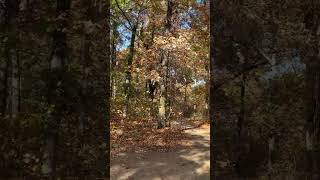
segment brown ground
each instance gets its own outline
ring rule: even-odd
[[[111,180],[205,180],[210,179],[209,175],[210,161],[210,129],[208,125],[185,130],[181,133],[187,138],[182,140],[178,147],[165,152],[153,151],[139,152],[122,152],[113,157],[111,161]]]

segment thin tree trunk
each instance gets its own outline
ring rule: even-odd
[[[4,118],[7,112],[7,108],[8,102],[7,104],[8,97],[7,99],[8,95],[8,86],[9,70],[9,63],[7,58],[4,62],[5,62],[4,73],[3,82],[2,99],[1,114]]]
[[[241,101],[240,108],[240,110],[237,125],[237,131],[238,129],[237,136],[237,151],[236,149],[237,156],[237,160],[236,164],[237,170],[238,175],[240,176],[241,172],[241,165],[242,165],[240,160],[241,158],[242,150],[241,146],[243,146],[243,141],[242,143],[243,137],[243,132],[244,134],[243,128],[243,124],[245,120],[245,94],[246,88],[245,90],[246,82],[246,75],[244,74],[242,75],[241,84],[240,101]]]
[[[10,56],[11,62],[12,60],[11,66],[12,64],[11,73],[12,73],[11,76],[11,115],[12,119],[15,119],[18,113],[19,107],[19,76],[18,78],[19,73],[19,69],[18,62],[17,53],[15,49],[11,49]]]
[[[273,134],[271,134],[268,139],[268,167],[269,175],[269,179],[272,179],[273,163],[272,157],[274,149],[275,142],[275,138]]]
[[[131,83],[132,77],[131,72],[132,68],[132,64],[134,57],[135,39],[136,39],[137,25],[134,25],[131,36],[129,52],[127,64],[126,74],[125,83],[125,103],[123,113],[123,117],[126,118],[128,114],[129,108],[130,93],[131,87]]]
[[[185,83],[184,94],[184,102],[186,105],[187,101],[187,81],[185,76],[184,78]]]
[[[84,131],[86,127],[88,116],[88,108],[89,108],[88,104],[88,100],[87,96],[88,96],[87,92],[88,84],[88,79],[90,55],[90,38],[88,35],[84,35],[83,53],[83,71],[84,77],[82,81],[81,98],[81,108],[80,125],[80,129],[83,135],[84,135]]]
[[[161,66],[162,77],[160,81],[160,97],[159,104],[158,119],[158,123],[157,128],[160,129],[166,126],[166,105],[167,101],[166,96],[166,77],[167,69],[168,55],[166,51],[163,51],[161,57],[162,61]]]
[[[169,70],[170,72],[170,60],[168,56],[168,59],[166,71],[165,78],[166,76],[165,81],[166,87],[165,91],[166,99],[166,118],[165,127],[170,127],[171,125],[170,121],[171,109],[171,103],[172,99],[168,97],[172,97],[172,96],[168,94],[172,91],[170,91],[171,84],[170,75]]]
[[[161,72],[160,89],[160,93],[159,106],[157,122],[157,128],[159,129],[165,127],[166,123],[166,108],[167,104],[166,93],[167,86],[166,81],[167,77],[169,52],[165,50],[161,50]],[[164,34],[169,35],[171,30],[172,24],[172,18],[173,14],[174,2],[173,0],[167,0],[167,10],[166,19],[165,30]]]
[[[116,97],[117,89],[116,82],[117,84],[116,79],[116,77],[114,73],[113,74],[116,63],[117,52],[116,51],[116,36],[117,26],[114,21],[113,30],[112,44],[111,49],[111,75],[112,73],[111,80],[111,85],[112,89],[111,90],[112,98],[114,99]]]
[[[21,73],[21,69],[20,65],[21,63],[19,57],[20,59],[19,55],[17,55],[17,59],[18,73],[17,71],[18,75],[17,73],[18,79],[18,91],[17,89],[18,93],[18,105],[17,109],[18,107],[18,112],[21,112],[21,94],[22,88],[21,90],[22,86],[22,82]]]

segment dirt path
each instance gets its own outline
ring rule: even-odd
[[[172,152],[151,152],[143,154],[137,153],[130,153],[122,154],[116,159],[111,161],[111,180],[206,180],[210,179],[209,175],[210,163],[210,130],[209,127],[197,128],[183,131],[192,138],[188,141],[189,146],[182,147]]]

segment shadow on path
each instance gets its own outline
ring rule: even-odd
[[[180,147],[173,151],[169,152],[159,152],[137,153],[124,153],[111,160],[111,180],[209,180],[210,178],[209,172],[210,166],[210,131],[208,127],[206,128],[196,128],[183,131],[191,138],[187,143],[183,143]]]

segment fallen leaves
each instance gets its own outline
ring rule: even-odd
[[[134,152],[141,153],[154,151],[159,152],[167,152],[175,150],[180,147],[191,147],[195,144],[190,141],[191,137],[184,133],[183,129],[183,125],[179,126],[175,126],[170,128],[168,127],[161,129],[156,129],[155,121],[151,119],[144,119],[128,120],[121,124],[121,121],[115,119],[111,121],[111,127],[113,127],[111,130],[111,158],[114,158],[118,156],[122,153],[130,152]],[[190,121],[186,120],[192,127],[204,129],[210,128],[210,124],[208,122],[204,123],[203,121]]]
[[[188,140],[189,137],[186,136],[181,129],[167,128],[160,129],[156,129],[154,125],[154,121],[150,120],[139,120],[134,121],[128,121],[123,124],[118,121],[112,121],[111,123],[114,128],[111,132],[111,157],[115,157],[121,153],[126,152],[145,152],[149,151],[166,152],[173,150],[179,147],[183,143]]]

